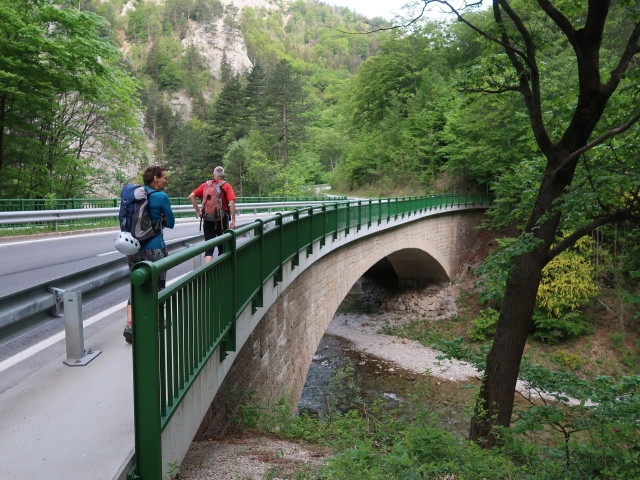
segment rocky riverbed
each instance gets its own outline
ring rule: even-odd
[[[416,294],[404,292],[402,301],[386,299],[391,310],[380,313],[340,314],[335,317],[325,333],[348,340],[351,349],[381,360],[391,369],[410,371],[420,375],[428,371],[434,378],[456,382],[478,377],[479,373],[469,364],[462,362],[436,359],[441,352],[422,346],[417,342],[379,333],[380,329],[385,326],[409,321],[415,317],[416,309],[430,309],[431,314],[451,314],[454,303],[447,300],[440,291],[438,300],[423,298]],[[195,442],[191,447],[180,469],[180,480],[262,480],[267,471],[275,469],[293,470],[323,463],[329,455],[328,451],[270,437],[253,435]]]

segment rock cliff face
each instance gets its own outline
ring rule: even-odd
[[[190,20],[188,24],[188,30],[181,42],[184,50],[193,46],[204,62],[210,74],[217,79],[221,79],[221,68],[224,61],[233,75],[248,73],[253,65],[248,53],[244,37],[239,27],[242,11],[246,7],[271,10],[286,9],[291,0],[217,0],[224,6],[224,13],[212,23],[201,23]],[[93,152],[91,158],[107,172],[119,171],[129,181],[135,181],[137,173],[147,165],[133,160],[125,165],[120,164],[116,165],[102,154]],[[191,118],[191,97],[184,91],[165,92],[165,99],[170,108],[184,120]],[[123,16],[134,10],[143,2],[161,6],[165,0],[127,0],[119,14]],[[111,197],[120,186],[95,181],[94,193],[100,196]],[[119,49],[127,56],[131,47],[124,39]],[[148,151],[152,153],[154,140],[152,132],[146,132],[149,139]],[[202,92],[207,101],[213,92]],[[96,145],[97,150],[101,149],[102,145]],[[116,176],[112,173],[106,176]]]
[[[193,21],[188,22],[189,32],[182,42],[183,47],[194,46],[196,50],[204,59],[213,77],[220,78],[222,59],[226,56],[226,61],[234,75],[245,73],[252,68],[252,63],[249,58],[243,35],[238,26],[242,9],[246,7],[270,9],[284,9],[290,0],[219,0],[224,7],[224,14],[214,22],[204,24]],[[121,12],[123,16],[127,11],[136,9],[136,0],[129,0],[123,7]],[[150,3],[161,4],[163,0],[143,0]]]
[[[188,26],[188,32],[182,40],[182,45],[185,50],[191,46],[195,47],[196,52],[200,55],[213,78],[220,79],[223,61],[227,64],[233,75],[244,74],[250,71],[253,65],[248,53],[244,37],[239,28],[240,16],[245,7],[272,9],[281,9],[286,8],[290,0],[219,0],[224,7],[224,14],[213,22],[209,23],[201,23],[190,20]],[[185,119],[191,117],[191,106],[189,97],[183,92],[173,92],[165,98],[173,110]],[[125,15],[129,10],[134,10],[138,0],[129,0],[122,8],[121,15]],[[164,0],[143,0],[149,3],[161,4]],[[126,44],[121,47],[126,54],[128,49]],[[205,99],[209,97],[208,92],[203,92]]]

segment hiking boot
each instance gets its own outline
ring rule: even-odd
[[[124,338],[127,343],[132,343],[133,332],[132,331],[131,325],[126,325],[123,334]]]

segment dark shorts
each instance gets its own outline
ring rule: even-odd
[[[131,271],[135,263],[142,261],[149,261],[154,262],[162,259],[168,256],[168,251],[165,247],[161,249],[140,249],[136,254],[126,257],[129,268]],[[165,289],[166,283],[166,271],[158,275],[158,284],[159,290]]]
[[[229,224],[229,214],[227,213],[224,218],[221,226],[221,222],[207,221],[203,221],[203,229],[204,237],[205,241],[209,240],[218,236],[222,234],[228,228]],[[214,248],[204,251],[204,256],[213,256]],[[218,245],[218,253],[221,254],[223,253],[223,245]]]

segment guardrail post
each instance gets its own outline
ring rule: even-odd
[[[307,247],[306,252],[306,256],[308,257],[313,254],[313,244],[314,240],[313,235],[314,234],[313,227],[313,218],[314,214],[313,211],[313,207],[309,207],[307,215],[309,216],[309,225],[310,223],[309,232],[310,232],[308,242],[309,240],[309,244]]]
[[[101,353],[101,351],[84,350],[84,343],[81,292],[65,291],[62,294],[64,308],[65,326],[65,332],[67,359],[62,362],[69,366],[85,366]]]
[[[195,270],[201,266],[202,266],[202,254],[196,255],[198,256],[193,257],[192,262],[193,270]],[[186,248],[190,248],[194,246],[195,244],[185,242],[183,243]]]

